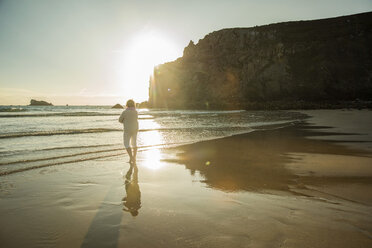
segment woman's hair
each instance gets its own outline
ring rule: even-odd
[[[126,106],[129,107],[135,107],[135,102],[131,99],[127,101]]]

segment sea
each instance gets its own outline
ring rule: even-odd
[[[112,109],[111,106],[0,106],[0,176],[15,173],[20,173],[24,171],[82,161],[112,158],[126,153],[123,144],[123,125],[117,121],[123,109]],[[301,121],[307,117],[298,112],[286,111],[250,111],[238,110],[230,111],[139,109],[139,121],[138,146],[139,150],[164,148],[206,140],[220,138],[233,135],[251,132],[259,128],[275,125],[290,125],[295,122]]]

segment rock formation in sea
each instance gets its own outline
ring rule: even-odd
[[[183,56],[174,61],[157,66],[150,81],[149,103],[151,107],[186,108],[197,109],[208,108],[225,109],[258,107],[268,105],[274,108],[276,104],[280,105],[287,104],[289,109],[293,104],[326,102],[331,104],[341,101],[372,101],[372,12],[359,14],[319,20],[287,22],[247,28],[233,28],[216,31],[207,35],[196,44],[191,41],[188,46],[184,49]]]
[[[119,109],[123,109],[124,107],[120,104],[116,104],[111,108]]]
[[[137,107],[142,108],[148,108],[149,106],[148,101],[144,101],[138,104],[140,105]]]
[[[53,104],[51,103],[45,102],[47,101],[42,101],[31,99],[30,104],[30,106],[53,106]]]

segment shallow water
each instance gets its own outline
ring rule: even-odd
[[[163,142],[158,146],[152,145],[167,138],[175,143],[179,140],[184,143],[234,134],[229,128],[229,119],[237,123],[241,119],[249,120],[255,116],[259,121],[247,123],[245,132],[254,130],[256,124],[269,123],[291,123],[302,118],[293,118],[293,114],[285,112],[220,112],[202,113],[208,117],[198,118],[194,112],[175,111],[173,116],[163,111],[146,112],[147,119],[158,125],[158,130],[141,132],[143,145],[138,155],[137,163],[138,167],[137,182],[131,194],[126,185],[127,180],[134,180],[134,175],[126,179],[129,167],[127,155],[123,152],[120,137],[117,145],[110,137],[121,136],[121,131],[95,133],[108,143],[93,144],[89,142],[101,140],[92,135],[92,140],[84,140],[85,134],[60,134],[49,137],[71,145],[67,147],[45,144],[44,149],[31,144],[46,136],[30,136],[5,139],[1,141],[22,140],[29,153],[19,150],[14,157],[9,150],[8,160],[21,155],[36,160],[22,163],[4,164],[0,167],[40,164],[56,164],[0,177],[0,241],[6,247],[197,247],[371,247],[372,207],[361,198],[349,197],[345,192],[355,197],[355,185],[363,186],[363,196],[368,199],[371,188],[370,175],[362,180],[359,176],[347,181],[347,174],[329,181],[334,175],[322,169],[341,170],[345,167],[371,158],[339,145],[350,137],[355,141],[364,135],[350,135],[332,142],[328,137],[338,137],[343,132],[332,132],[332,128],[318,128],[311,126],[299,133],[276,132],[287,128],[254,132],[247,135],[228,138],[232,140],[240,137],[244,140],[226,144],[235,152],[219,150],[221,157],[213,156],[208,170],[200,168],[200,164],[191,164],[178,161],[180,153],[184,152],[182,147],[164,148]],[[302,166],[306,181],[302,184],[291,173],[292,187],[271,187],[277,178],[287,180],[287,175],[270,177],[279,160],[281,173],[290,164],[293,171]],[[198,129],[187,129],[190,118],[195,123],[211,122],[205,129],[210,135],[203,136]],[[129,194],[139,205],[136,217],[128,211],[124,199]],[[313,172],[317,167],[322,166],[316,185],[310,184],[307,174],[318,176]],[[239,170],[234,170],[234,163],[240,162],[225,155],[227,153],[243,161]],[[212,127],[219,118],[224,126]],[[223,142],[225,138],[201,143]],[[198,152],[200,143],[191,145]],[[291,194],[296,186],[299,194]],[[214,128],[220,128],[221,133],[213,132]],[[205,161],[203,156],[193,162]],[[339,159],[345,163],[340,168]],[[318,157],[323,163],[316,162]],[[157,134],[147,136],[151,132]]]
[[[124,151],[122,143],[122,125],[117,121],[122,110],[103,106],[47,106],[43,107],[25,106],[0,106],[0,175],[26,170],[60,164],[121,155]],[[273,124],[286,124],[303,119],[305,115],[293,112],[275,111],[177,111],[155,110],[139,110],[139,125],[138,146],[142,149],[159,146],[164,147],[228,136],[252,131],[254,127]]]

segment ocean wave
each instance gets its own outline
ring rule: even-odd
[[[120,113],[113,113],[91,112],[60,112],[56,113],[39,113],[17,114],[0,114],[0,118],[14,118],[37,117],[72,117],[93,116],[91,117],[98,116],[115,116],[119,117]],[[189,118],[190,116],[195,117],[204,117],[224,115],[238,114],[243,111],[226,111],[224,112],[194,112],[178,113],[174,113],[170,114],[166,112],[162,113],[139,113],[139,119],[153,119],[156,117],[168,117],[172,118],[179,117]],[[6,111],[0,110],[0,112],[23,112],[29,110],[22,110]]]
[[[146,114],[151,115],[157,117],[164,117],[162,116],[169,117],[188,117],[192,116],[193,117],[198,116],[202,117],[207,116],[230,115],[235,114],[240,114],[246,112],[246,110],[226,110],[212,111],[204,110],[206,111],[198,110],[165,110],[161,111],[150,111]]]
[[[43,161],[54,160],[73,157],[81,156],[86,155],[104,153],[118,151],[123,150],[124,152],[124,148],[123,146],[119,144],[116,148],[105,149],[101,150],[94,150],[83,152],[74,153],[56,156],[31,159],[29,159],[17,160],[4,162],[0,162],[0,166],[2,166],[14,164],[18,164],[23,163],[21,164],[27,163],[31,163]],[[140,149],[153,148],[166,147],[178,145],[185,144],[185,142],[178,142],[176,143],[159,144],[147,145],[139,146],[136,148]],[[48,149],[43,149],[46,150]]]
[[[112,154],[96,156],[92,157],[77,159],[70,160],[66,161],[57,162],[53,162],[45,164],[32,166],[28,167],[21,168],[8,171],[4,171],[0,172],[0,176],[2,176],[17,173],[26,171],[36,169],[53,166],[58,165],[66,164],[71,163],[81,162],[85,161],[98,159],[110,157],[123,155],[125,153],[123,152],[120,153]]]
[[[76,129],[62,130],[44,131],[26,132],[8,133],[4,134],[0,134],[0,139],[15,138],[33,136],[42,136],[63,135],[79,134],[88,133],[96,133],[109,132],[122,131],[122,129],[112,129],[99,128],[95,129]]]
[[[83,150],[92,149],[103,147],[107,148],[108,147],[117,147],[123,144],[119,143],[115,143],[117,144],[111,144],[91,145],[70,146],[53,147],[40,149],[36,149],[34,147],[31,149],[24,149],[9,151],[0,151],[0,158],[2,159],[10,157],[23,155],[32,153],[33,154],[46,151],[50,152],[51,151],[57,151],[57,152],[65,150],[71,150],[69,151],[78,150]],[[4,162],[0,162],[0,165],[4,164]]]
[[[291,123],[288,121],[277,121],[279,122],[256,123],[251,123],[247,125],[225,126],[204,126],[172,127],[156,128],[140,129],[139,132],[144,132],[159,131],[163,132],[176,131],[197,132],[205,130],[216,131],[226,131],[243,130],[247,130],[259,126],[282,124]],[[119,132],[123,132],[123,129],[103,128],[90,128],[88,129],[70,129],[64,130],[42,131],[24,132],[10,133],[0,134],[0,139],[19,138],[23,137],[36,136],[42,136],[65,135],[71,135],[91,133]]]
[[[95,133],[116,132],[120,132],[124,131],[121,129],[99,128],[91,128],[89,129],[70,129],[64,130],[42,131],[24,132],[10,133],[0,134],[0,139],[19,138],[23,137],[36,136],[43,136],[64,135],[73,135],[78,134]],[[191,128],[156,128],[154,129],[140,129],[139,132],[158,131],[167,131],[171,130],[188,129],[193,129]]]
[[[74,146],[60,147],[56,147],[46,148],[38,150],[33,150],[36,151],[52,151],[57,150],[74,149],[84,149],[91,148],[106,147],[117,146],[121,144],[122,143],[119,143],[115,144],[109,144],[91,145],[86,145]]]
[[[22,163],[26,163],[35,162],[52,160],[66,158],[78,156],[93,154],[97,153],[110,152],[114,151],[123,150],[123,148],[115,148],[117,149],[113,149],[97,150],[91,151],[65,155],[49,157],[44,158],[30,159],[16,161],[4,162],[0,162],[0,166],[14,164]]]
[[[27,109],[16,107],[7,107],[5,108],[0,108],[0,112],[24,112],[28,111]]]
[[[42,131],[24,132],[10,133],[0,134],[0,139],[19,138],[23,137],[36,136],[43,136],[64,135],[73,135],[78,134],[95,133],[116,132],[120,132],[124,131],[121,129],[99,128],[92,128],[90,129],[70,129],[64,130]],[[139,132],[157,131],[164,130],[162,131],[174,130],[178,130],[174,128],[158,128],[156,129],[140,129]]]
[[[2,114],[1,113],[0,118],[13,118],[32,117],[44,117],[63,116],[119,116],[119,114],[117,113],[110,113],[90,112],[71,112],[69,113],[43,113],[23,114]]]
[[[81,162],[86,161],[98,159],[123,155],[126,153],[124,148],[122,147],[120,148],[108,149],[85,152],[59,156],[43,158],[35,159],[24,160],[14,161],[2,163],[0,165],[3,166],[11,165],[10,170],[0,171],[0,176],[2,176],[21,172],[36,169],[58,165]],[[138,147],[139,151],[143,151],[151,149],[157,149],[167,147],[173,147],[179,145],[185,144],[185,142],[179,142],[177,143],[159,144],[143,146]],[[27,165],[27,167],[17,168],[12,168],[17,164]],[[46,161],[48,162],[44,164],[31,165],[39,162],[43,162]],[[59,160],[69,158],[69,160],[65,160],[61,161]],[[96,156],[88,156],[93,154]]]
[[[0,134],[0,139],[19,138],[23,137],[36,136],[43,136],[64,135],[73,135],[78,134],[95,133],[116,132],[120,132],[124,131],[121,129],[99,128],[92,128],[90,129],[70,129],[64,130],[42,131],[24,132],[10,133]],[[139,132],[158,131],[167,131],[171,130],[188,129],[192,129],[190,128],[157,128],[155,129],[140,129]]]

